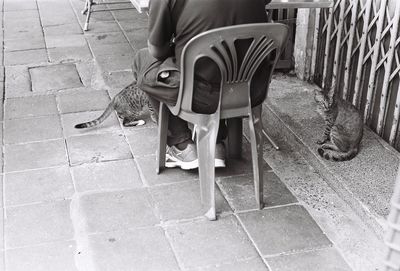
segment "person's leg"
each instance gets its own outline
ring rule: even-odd
[[[191,139],[191,131],[188,127],[187,122],[169,113],[169,120],[167,142],[168,147],[167,150],[167,156],[166,167],[180,167],[183,169],[192,169],[198,167],[198,163],[196,147],[194,143]],[[132,67],[134,78],[137,82],[139,76],[142,76],[144,72],[148,69],[150,65],[159,61],[151,56],[147,48],[138,51],[134,59]],[[158,115],[160,103],[160,98],[153,94],[151,96],[147,93],[151,104]]]

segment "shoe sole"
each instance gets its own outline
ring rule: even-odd
[[[166,158],[165,167],[168,168],[172,168],[179,167],[184,170],[188,170],[195,169],[199,167],[198,159],[194,160],[190,162],[186,162],[178,161],[168,154],[166,154]],[[171,161],[168,161],[169,160]]]

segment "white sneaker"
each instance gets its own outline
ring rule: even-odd
[[[218,143],[216,144],[215,153],[215,167],[217,168],[221,167],[225,167],[225,148],[223,143]]]
[[[195,144],[191,143],[187,145],[187,146],[184,150],[180,150],[176,147],[174,146],[168,147],[167,145],[166,160],[165,167],[169,168],[180,167],[181,169],[188,170],[198,168],[199,164],[198,161],[197,152]]]

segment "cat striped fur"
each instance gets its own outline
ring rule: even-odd
[[[337,98],[332,88],[328,93],[318,90],[314,90],[314,98],[317,103],[317,111],[323,116],[325,123],[325,127],[323,137],[316,142],[321,145],[317,150],[319,155],[327,160],[336,161],[345,161],[353,159],[358,154],[360,147],[360,143],[363,136],[363,121],[360,113],[351,103]]]
[[[141,90],[137,87],[136,82],[134,82],[127,86],[118,93],[111,101],[108,105],[104,112],[96,119],[88,122],[82,123],[75,125],[76,129],[88,128],[96,126],[100,124],[115,110],[119,118],[123,119],[123,125],[126,127],[141,125],[145,123],[143,120],[138,120],[138,118],[144,111],[146,107],[149,111],[152,119],[155,123],[157,121],[157,117],[151,104],[146,93]]]

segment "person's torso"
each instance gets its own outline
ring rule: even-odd
[[[267,18],[265,8],[266,0],[171,0],[175,17],[173,21],[175,29],[175,51],[178,64],[180,64],[180,56],[185,45],[190,39],[198,34],[211,29],[227,26],[241,24],[266,22]],[[198,72],[205,80],[213,80],[216,71],[216,67],[211,68],[209,65],[205,68],[199,67]]]

